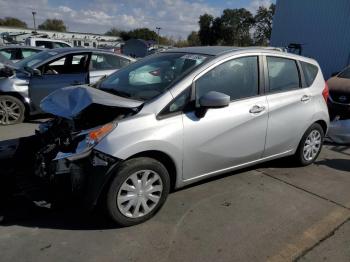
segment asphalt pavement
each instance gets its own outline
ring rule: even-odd
[[[29,203],[17,201],[13,208],[17,210],[15,218],[0,227],[0,261],[52,261],[122,261],[160,261],[204,261],[350,261],[350,147],[328,144],[324,148],[316,164],[303,168],[295,168],[286,160],[278,160],[206,181],[172,193],[162,209],[154,218],[143,224],[127,228],[117,228],[97,212],[90,214],[77,207],[71,206],[57,210],[36,207]],[[0,127],[0,141],[28,135],[34,132],[37,122],[7,127]]]

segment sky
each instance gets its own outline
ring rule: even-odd
[[[217,16],[221,15],[222,11],[227,8],[245,8],[255,13],[259,6],[268,6],[276,0],[0,0],[0,18],[9,16],[16,17],[26,22],[29,27],[33,27],[32,12],[34,9],[37,13],[36,20],[37,25],[41,23],[48,18],[55,18],[62,19],[68,27],[68,31],[99,33],[104,33],[113,26],[121,30],[128,30],[143,27],[147,27],[153,30],[157,27],[161,27],[161,35],[176,38],[186,38],[190,31],[198,31],[198,19],[201,14],[208,13]]]

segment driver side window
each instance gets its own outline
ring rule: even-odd
[[[258,56],[249,56],[230,60],[219,65],[199,78],[195,83],[196,91],[196,98],[197,104],[200,97],[211,91],[220,92],[230,96],[231,101],[241,99],[252,97],[258,95],[259,91],[259,83]]]
[[[75,74],[86,73],[88,70],[89,53],[85,53],[81,54],[82,53],[79,54],[70,54],[56,59],[45,64],[38,69],[41,70],[41,71],[43,75],[50,75],[71,74]]]

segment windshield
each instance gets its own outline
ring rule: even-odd
[[[35,67],[35,66],[49,58],[54,56],[58,54],[57,52],[53,51],[45,51],[38,53],[28,57],[16,63],[16,67],[17,66],[21,68],[30,67],[34,69]]]
[[[99,86],[102,90],[121,96],[143,101],[147,101],[163,93],[176,81],[180,79],[185,75],[204,62],[209,57],[204,55],[184,53],[162,53],[143,59],[120,70],[106,78]]]

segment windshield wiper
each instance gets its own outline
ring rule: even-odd
[[[127,92],[113,89],[104,89],[102,88],[100,89],[106,92],[108,92],[121,97],[127,98],[131,98],[131,95],[128,93]]]

